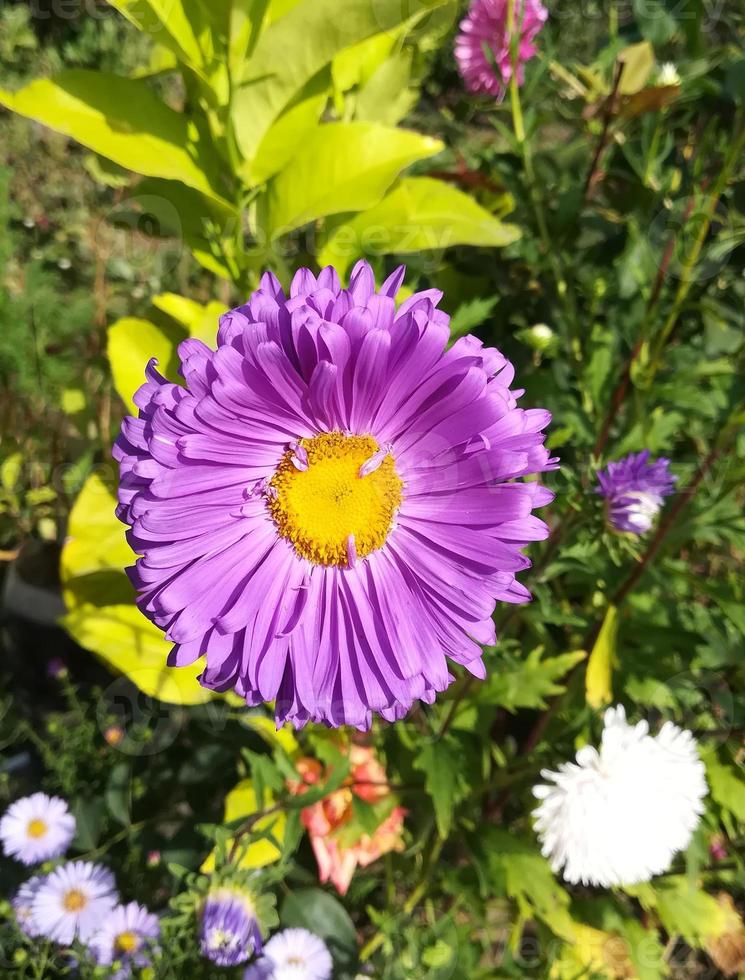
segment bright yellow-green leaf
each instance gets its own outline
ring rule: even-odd
[[[12,453],[5,458],[0,465],[0,484],[4,490],[9,492],[14,490],[19,480],[23,463],[23,455],[20,451]]]
[[[205,168],[211,172],[215,169],[211,148],[195,140],[185,117],[162,102],[145,81],[102,72],[75,69],[63,72],[53,78],[37,80],[16,92],[0,90],[0,104],[20,114],[36,120],[66,135],[124,167],[144,175],[177,180],[208,195],[219,198],[206,176]]]
[[[328,100],[329,90],[329,78],[328,71],[324,69],[313,78],[283,112],[269,130],[262,141],[250,170],[250,182],[254,184],[262,183],[283,169],[296,151],[314,130]]]
[[[187,330],[190,336],[200,340],[213,348],[216,344],[216,336],[219,324],[219,317],[226,312],[225,304],[215,301],[211,301],[206,304],[202,304],[188,298],[172,293],[167,293],[156,296],[152,301],[154,306],[164,312]]]
[[[328,124],[317,128],[284,170],[269,183],[266,204],[266,225],[272,236],[276,237],[326,215],[369,208],[378,203],[389,186],[402,170],[413,162],[433,155],[441,150],[442,144],[438,140],[406,130],[390,128],[371,123],[353,122]]]
[[[264,30],[245,68],[242,85],[233,98],[233,121],[238,143],[246,160],[252,162],[267,131],[303,86],[337,55],[345,49],[375,35],[396,29],[413,16],[441,6],[447,0],[419,0],[414,9],[399,0],[348,0],[340,7],[339,0],[302,0]]]
[[[629,955],[629,949],[626,942],[619,934],[597,929],[576,921],[572,926],[573,933],[571,941],[561,946],[559,954],[552,963],[548,975],[551,980],[576,980],[580,977],[605,978],[612,980],[623,977],[630,977],[635,975]]]
[[[728,917],[725,909],[709,894],[692,884],[683,876],[678,876],[659,881],[654,886],[657,911],[663,926],[669,935],[681,937],[692,946],[704,946],[708,940],[721,935],[728,927]]]
[[[258,811],[256,796],[250,779],[245,779],[236,785],[226,798],[224,818],[226,823],[249,817]],[[242,856],[238,866],[245,869],[263,867],[281,858],[281,851],[268,839],[259,839],[249,845]],[[255,827],[259,830],[269,830],[279,843],[283,841],[286,822],[285,814],[280,812],[266,816],[256,822]],[[215,852],[213,851],[202,864],[201,870],[207,874],[215,868]],[[272,806],[273,798],[269,792],[265,794],[264,807]],[[227,845],[229,850],[232,842]]]
[[[168,48],[183,62],[195,68],[201,67],[212,58],[213,44],[209,29],[210,24],[206,9],[196,0],[109,0],[130,22],[160,45]]]
[[[722,808],[731,812],[741,824],[745,824],[745,780],[742,774],[735,771],[733,767],[725,765],[716,756],[712,755],[706,759],[707,777],[712,797]]]
[[[355,86],[365,84],[373,74],[388,57],[397,41],[396,31],[388,31],[373,36],[340,52],[334,59],[332,65],[332,74],[335,89],[344,93]]]
[[[290,726],[286,725],[278,730],[272,719],[265,715],[255,714],[245,714],[241,716],[242,724],[259,734],[270,746],[278,746],[286,753],[291,756],[295,755],[300,748]]]
[[[129,408],[136,413],[133,396],[136,391],[145,381],[145,368],[150,358],[157,357],[159,370],[173,380],[177,380],[174,360],[177,343],[185,337],[177,328],[168,329],[159,327],[144,319],[126,317],[117,321],[107,329],[107,352],[116,389]]]
[[[586,679],[586,701],[593,708],[600,708],[612,701],[612,671],[616,656],[618,625],[618,610],[616,606],[609,605],[601,628],[587,664]]]
[[[145,694],[173,704],[183,705],[204,703],[218,696],[200,685],[195,678],[202,668],[200,661],[187,668],[169,668],[166,663],[171,645],[134,605],[134,592],[124,572],[124,567],[133,563],[134,556],[125,539],[124,528],[115,515],[116,499],[99,475],[93,475],[86,482],[71,511],[67,536],[61,559],[61,575],[65,602],[69,610],[62,623],[80,645],[92,651],[114,671],[123,673]]]
[[[411,177],[403,179],[378,205],[335,226],[319,258],[320,264],[335,264],[341,273],[360,256],[438,250],[461,244],[501,247],[514,241],[521,235],[517,226],[504,223],[479,205],[469,196],[447,183],[429,177]]]
[[[620,81],[618,90],[620,94],[629,95],[636,93],[645,86],[653,70],[655,61],[653,48],[649,42],[645,41],[624,48],[619,54],[617,60],[624,66]]]
[[[392,54],[382,63],[359,90],[355,99],[354,119],[377,122],[387,125],[396,125],[406,114],[418,98],[418,91],[410,86],[413,53],[411,49],[405,49],[400,52]]]

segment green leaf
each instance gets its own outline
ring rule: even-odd
[[[272,24],[261,34],[251,58],[245,67],[242,86],[233,98],[233,122],[239,146],[246,160],[252,162],[263,139],[272,124],[303,86],[341,51],[376,34],[394,30],[416,15],[443,5],[447,0],[419,0],[411,6],[398,0],[346,0],[342,12],[337,0],[302,0]]]
[[[238,866],[245,869],[263,867],[276,861],[281,857],[281,849],[286,819],[284,813],[272,813],[258,819],[252,829],[259,831],[271,832],[277,843],[265,837],[260,837],[252,841],[249,833],[246,837],[247,847],[242,851]],[[225,800],[224,823],[228,824],[246,819],[270,806],[275,800],[267,790],[262,805],[258,803],[252,780],[244,779],[229,792]],[[208,873],[214,870],[216,853],[213,849],[200,867],[203,872]],[[228,852],[233,842],[229,837],[227,844]]]
[[[311,134],[317,125],[328,99],[330,83],[328,68],[324,69],[314,76],[282,113],[263,138],[249,173],[252,184],[263,183],[280,171],[287,165],[297,150]]]
[[[456,744],[448,738],[435,741],[426,742],[419,750],[413,761],[413,767],[425,774],[425,789],[433,801],[438,832],[443,839],[449,834],[452,824],[454,806],[464,795],[461,777],[462,769],[462,760]]]
[[[713,897],[690,883],[686,878],[681,876],[664,880],[654,885],[656,908],[663,926],[670,936],[679,936],[692,946],[704,946],[709,938],[720,935],[726,927],[727,921],[725,911]]]
[[[587,703],[593,708],[600,708],[612,701],[612,672],[616,657],[618,626],[618,608],[609,604],[601,628],[588,660],[585,683]]]
[[[15,489],[19,481],[23,463],[23,455],[20,451],[10,454],[0,465],[0,483],[5,491],[11,492]]]
[[[226,312],[225,305],[218,301],[212,301],[206,304],[202,304],[183,296],[172,293],[165,293],[152,298],[153,306],[165,313],[186,329],[190,337],[198,339],[211,346],[215,346],[220,316]]]
[[[402,254],[430,250],[442,250],[457,245],[478,245],[490,247],[502,247],[518,239],[521,231],[514,225],[506,224],[475,202],[472,198],[449,183],[426,177],[404,178],[378,205],[336,226],[332,232],[319,258],[321,264],[334,264],[344,270],[360,255]],[[503,203],[511,206],[511,199],[505,194]]]
[[[654,50],[649,42],[645,41],[624,48],[619,54],[617,60],[624,65],[618,89],[619,93],[623,95],[631,95],[642,89],[646,84],[652,72],[655,63]]]
[[[186,117],[171,109],[159,99],[145,81],[100,72],[76,69],[63,72],[51,79],[38,79],[15,93],[0,89],[0,103],[13,111],[47,125],[120,165],[143,175],[176,180],[220,200],[204,169],[214,173],[217,169],[210,147],[198,141],[190,129]]]
[[[115,820],[124,826],[131,826],[131,770],[129,762],[123,761],[115,765],[110,771],[105,790],[104,797],[108,811]]]
[[[451,341],[469,333],[484,323],[491,314],[498,303],[498,297],[489,297],[481,298],[477,297],[461,304],[452,316],[450,324],[450,333]]]
[[[734,764],[730,765],[723,764],[716,756],[712,755],[706,760],[707,776],[712,798],[724,809],[732,813],[739,822],[745,824],[745,780],[741,773],[734,771]]]
[[[538,647],[529,653],[525,659],[515,662],[505,661],[500,663],[499,669],[492,674],[480,696],[489,703],[498,705],[512,711],[522,708],[542,709],[546,707],[546,698],[559,694],[565,689],[559,682],[572,668],[586,656],[585,651],[574,651],[551,658],[542,659],[543,647]]]
[[[173,704],[205,703],[216,695],[200,686],[196,679],[202,668],[200,662],[185,668],[167,667],[167,657],[171,646],[160,631],[135,607],[132,587],[124,571],[134,557],[126,541],[123,527],[115,515],[116,499],[99,475],[93,475],[87,480],[72,509],[60,565],[64,599],[69,611],[62,619],[62,624],[81,646],[92,651],[114,671],[123,673],[145,694]]]
[[[341,971],[351,971],[357,962],[357,939],[355,926],[346,910],[336,898],[318,888],[304,888],[292,892],[285,898],[280,911],[280,920],[283,927],[297,927],[304,928],[320,936],[329,947],[333,955],[336,968]]]
[[[404,117],[417,100],[418,92],[410,87],[413,53],[411,49],[406,49],[390,56],[379,66],[357,95],[354,115],[357,120],[373,121],[388,125],[395,125]]]
[[[76,835],[72,846],[80,851],[89,851],[97,846],[101,834],[104,805],[103,800],[96,800],[81,798],[76,798],[73,803],[71,808],[76,821]]]
[[[197,70],[202,69],[213,58],[214,44],[210,29],[211,23],[207,8],[198,0],[110,0],[111,4],[136,27],[151,38],[154,42],[171,50],[179,60]]]
[[[486,827],[480,835],[477,845],[489,869],[492,886],[497,895],[506,895],[517,903],[520,919],[513,934],[519,936],[523,923],[534,916],[544,921],[555,934],[571,941],[574,937],[575,927],[569,912],[569,896],[556,879],[547,862],[532,843],[522,840],[507,832]]]
[[[107,352],[116,389],[129,408],[136,413],[137,409],[133,401],[133,395],[145,380],[145,368],[150,358],[155,357],[158,361],[159,371],[174,381],[178,379],[175,360],[177,343],[186,338],[177,328],[163,328],[143,319],[125,317],[112,324],[107,330]]]
[[[369,208],[376,204],[399,173],[409,164],[439,152],[443,145],[439,141],[407,130],[384,127],[373,123],[352,122],[348,123],[331,123],[318,127],[283,171],[270,182],[266,199],[266,228],[274,238],[326,215]]]

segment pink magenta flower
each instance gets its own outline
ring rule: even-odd
[[[455,44],[455,55],[463,81],[470,92],[488,94],[501,101],[512,76],[513,67],[508,0],[474,0],[467,15],[461,23]],[[521,85],[524,78],[524,64],[536,54],[537,49],[533,41],[549,15],[539,0],[515,0],[514,17],[514,30],[520,37],[517,55],[517,79]]]
[[[366,867],[387,852],[403,850],[403,823],[407,810],[395,804],[390,812],[372,834],[364,833],[358,836],[353,844],[344,845],[340,831],[348,828],[354,817],[353,805],[355,796],[371,804],[393,799],[384,769],[371,748],[353,745],[349,749],[351,769],[347,782],[343,787],[301,811],[301,819],[309,835],[317,863],[321,883],[330,881],[340,893],[345,895],[357,867]],[[301,794],[324,777],[323,768],[317,760],[305,757],[295,764],[304,782],[290,782],[289,789],[296,794]]]
[[[496,601],[527,602],[531,594],[515,578],[529,564],[521,548],[549,531],[531,512],[552,500],[551,492],[520,477],[556,467],[543,444],[548,411],[518,409],[513,366],[499,351],[468,335],[449,346],[449,317],[437,309],[439,290],[416,293],[397,308],[395,298],[405,271],[398,268],[377,291],[371,267],[362,261],[344,290],[333,267],[317,275],[301,268],[286,297],[275,277],[267,272],[247,304],[222,316],[215,350],[192,338],[178,347],[185,386],[169,383],[149,363],[146,382],[135,395],[140,417],[125,419],[113,453],[121,467],[118,516],[131,527],[127,539],[140,557],[131,573],[141,609],[175,643],[169,663],[182,667],[205,657],[200,683],[218,692],[233,689],[251,706],[275,700],[276,722],[346,724],[366,730],[375,711],[391,722],[403,717],[418,698],[429,703],[453,681],[447,659],[484,679],[482,646],[496,643],[492,616]]]

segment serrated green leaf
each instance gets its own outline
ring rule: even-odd
[[[725,765],[718,757],[711,755],[706,759],[707,778],[712,798],[723,808],[733,814],[738,821],[745,824],[745,780],[741,772],[735,770],[734,765]]]
[[[433,802],[437,827],[441,837],[447,837],[452,826],[453,812],[456,803],[463,798],[463,788],[461,779],[462,761],[455,745],[449,739],[441,739],[437,741],[430,741],[421,746],[413,762],[413,767],[425,774],[425,788]]]
[[[538,647],[529,653],[524,660],[503,662],[489,679],[480,697],[489,703],[498,705],[512,711],[522,708],[542,709],[546,707],[546,699],[561,693],[565,689],[558,682],[580,661],[586,656],[585,651],[574,651],[551,658],[542,658],[544,648]]]

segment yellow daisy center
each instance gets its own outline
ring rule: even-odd
[[[78,912],[84,908],[88,903],[86,895],[78,889],[71,889],[64,894],[63,901],[63,906],[66,912]]]
[[[36,817],[30,821],[27,826],[27,833],[30,838],[38,839],[45,836],[48,831],[48,827],[45,821]]]
[[[134,931],[126,931],[117,935],[115,941],[114,946],[117,952],[124,954],[128,954],[133,952],[137,949],[139,942],[139,937]]]
[[[291,542],[299,555],[317,564],[347,566],[350,562],[350,551],[360,559],[380,548],[385,542],[402,498],[402,482],[396,472],[393,457],[382,449],[371,435],[349,435],[336,431],[304,439],[286,453],[269,485],[269,508],[281,535]]]

